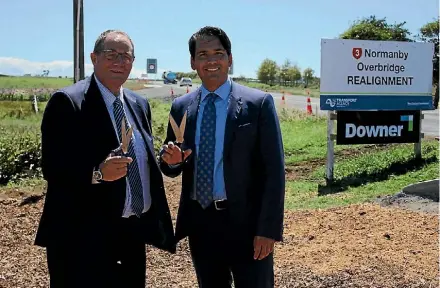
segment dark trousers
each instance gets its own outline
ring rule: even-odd
[[[111,233],[117,236],[112,239],[102,239],[98,241],[93,241],[93,235],[90,235],[90,241],[85,237],[81,243],[66,245],[59,243],[55,245],[50,245],[46,248],[47,256],[47,261],[50,278],[50,288],[86,288],[90,287],[99,288],[117,287],[136,288],[145,288],[146,260],[146,254],[145,245],[141,235],[142,228],[138,219],[134,217],[127,219],[120,219],[114,228],[116,233]]]
[[[235,288],[274,288],[273,253],[261,260],[253,260],[253,241],[254,235],[248,234],[233,230],[227,209],[219,211],[212,205],[204,210],[201,207],[195,200],[192,204],[193,220],[193,230],[189,237],[189,245],[193,263],[197,277],[199,287],[204,288],[223,288],[230,287],[233,279]]]

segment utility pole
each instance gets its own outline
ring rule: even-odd
[[[73,0],[73,18],[74,40],[74,83],[85,78],[84,63],[84,32],[83,19],[84,15],[83,10],[83,0]]]

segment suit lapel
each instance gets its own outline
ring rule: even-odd
[[[144,129],[142,123],[144,122],[140,119],[140,115],[143,115],[144,112],[141,106],[134,97],[132,97],[124,88],[124,98],[136,123],[136,128],[137,126],[143,138],[145,143],[149,149],[150,151],[150,156],[151,154],[153,158],[155,154],[154,148],[151,141],[148,140],[147,134],[151,135],[152,131],[151,131],[149,126],[147,125],[149,130],[147,133]]]
[[[85,145],[93,145],[95,148],[91,151],[95,151],[94,156],[99,158],[106,157],[111,150],[117,148],[119,144],[116,133],[115,133],[111,118],[108,112],[106,105],[97,85],[93,74],[91,75],[88,89],[85,91],[84,102],[82,106],[82,111],[86,114],[84,127],[88,132],[89,139],[84,139]]]
[[[237,124],[237,120],[241,113],[242,109],[242,101],[240,97],[237,92],[237,86],[232,81],[232,92],[230,96],[228,108],[225,128],[224,145],[224,153],[225,159],[229,154],[230,150],[233,139],[235,129]]]
[[[187,121],[184,139],[185,139],[185,145],[183,146],[187,146],[183,149],[187,149],[189,148],[195,151],[195,136],[197,119],[198,107],[199,103],[200,87],[194,94],[187,109]]]

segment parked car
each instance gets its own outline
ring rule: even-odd
[[[192,82],[191,78],[189,78],[183,77],[180,82],[180,86],[188,86],[192,87]]]

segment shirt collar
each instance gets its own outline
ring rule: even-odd
[[[95,74],[94,77],[100,91],[105,102],[108,107],[113,105],[113,103],[116,99],[116,97],[120,99],[123,103],[123,96],[122,98],[123,93],[123,89],[121,85],[119,96],[116,96],[106,87],[102,84],[96,76]]]
[[[219,87],[214,91],[212,93],[214,93],[224,100],[229,96],[232,83],[231,84],[231,79],[228,77],[226,81]],[[201,88],[201,101],[203,101],[207,95],[211,92],[206,89],[202,83]]]

